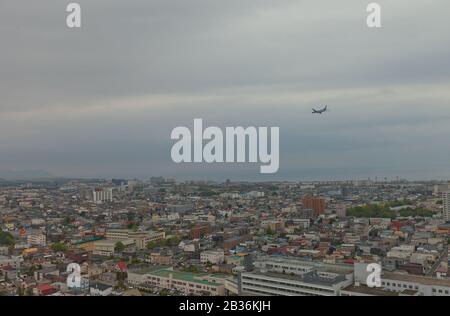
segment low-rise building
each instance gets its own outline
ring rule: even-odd
[[[225,294],[224,277],[220,275],[197,274],[193,273],[175,271],[168,268],[158,267],[160,268],[152,268],[141,270],[128,272],[128,282],[130,285],[144,288],[148,286],[152,286],[167,290],[174,289],[188,295],[204,295],[219,296]]]
[[[256,270],[252,272],[241,272],[239,279],[239,291],[240,295],[244,295],[295,296],[339,296],[342,289],[349,286],[353,283],[353,278],[352,274],[345,275],[341,274],[322,272],[310,272],[301,276],[293,274],[287,274],[261,271]]]
[[[165,238],[165,232],[145,231],[136,231],[125,229],[111,229],[106,231],[106,239],[119,241],[123,240],[132,239],[135,244],[137,249],[144,249],[149,242],[161,240]]]
[[[215,264],[219,264],[224,262],[224,251],[222,250],[215,250],[217,251],[211,250],[207,250],[209,251],[203,251],[200,255],[200,259],[202,264],[206,264],[208,263]]]
[[[428,277],[412,275],[411,274],[389,273],[386,272],[382,275],[381,280],[382,288],[389,291],[398,292],[402,292],[405,290],[409,290],[416,291],[419,296],[450,296],[450,279],[440,279]]]
[[[92,253],[95,255],[97,255],[109,257],[114,255],[115,254],[116,246],[119,241],[112,240],[99,240],[94,243],[94,249]],[[135,245],[134,241],[131,239],[128,239],[124,240],[120,240],[121,243],[125,246],[125,250],[130,250],[134,249]]]
[[[113,288],[111,285],[100,283],[94,283],[96,284],[91,284],[90,289],[90,295],[95,296],[108,296],[112,294]]]

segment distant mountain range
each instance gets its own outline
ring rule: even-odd
[[[15,180],[26,180],[43,179],[50,178],[54,177],[51,174],[44,170],[18,170],[12,171],[6,170],[0,170],[0,181],[3,180],[8,180],[6,181]]]

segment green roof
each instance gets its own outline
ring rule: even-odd
[[[168,267],[166,266],[152,266],[150,267],[144,268],[137,270],[129,271],[136,274],[144,275],[142,274],[150,274],[155,271],[159,270],[168,269]]]
[[[73,244],[74,245],[78,245],[91,242],[96,241],[102,240],[104,238],[102,237],[89,237],[87,238],[75,241]]]
[[[153,269],[153,271],[145,272],[151,275],[167,278],[172,274],[172,278],[175,279],[189,282],[202,284],[206,285],[215,286],[221,285],[223,284],[218,282],[214,282],[198,279],[201,278],[222,278],[225,276],[221,274],[215,274],[211,275],[207,274],[199,274],[187,272],[174,271],[167,268],[162,269]]]

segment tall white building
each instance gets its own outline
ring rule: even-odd
[[[37,231],[31,231],[27,232],[27,243],[32,246],[46,246],[46,236],[44,232],[36,230]]]
[[[112,188],[98,188],[93,191],[93,199],[94,203],[100,204],[106,202],[112,202],[113,198],[113,193]]]
[[[450,191],[446,191],[442,193],[443,205],[443,212],[444,218],[446,221],[450,221]]]

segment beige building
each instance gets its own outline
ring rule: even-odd
[[[46,246],[46,234],[41,231],[35,231],[27,233],[27,243],[32,246]]]
[[[173,261],[172,260],[172,255],[160,253],[158,252],[152,252],[149,257],[148,261],[153,264],[158,265],[165,265],[169,266],[172,265]]]
[[[206,251],[203,251],[200,256],[201,263],[204,264],[210,263],[213,264],[219,264],[224,262],[224,252],[225,251],[221,250],[212,251],[214,250],[210,250]]]
[[[120,241],[129,239],[133,240],[137,249],[144,249],[149,241],[150,242],[165,239],[165,232],[145,231],[135,231],[127,229],[112,229],[106,231],[106,239],[111,240]]]
[[[94,248],[92,253],[95,255],[105,256],[109,257],[114,255],[115,254],[115,250],[116,244],[120,241],[124,245],[126,250],[131,250],[135,247],[135,243],[132,239],[129,239],[125,240],[104,240],[96,241],[94,244]]]

